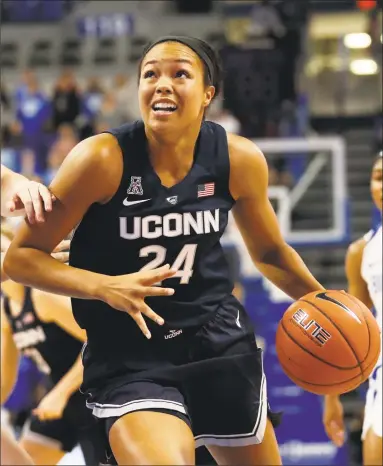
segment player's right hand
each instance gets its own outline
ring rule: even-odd
[[[343,407],[339,397],[335,396],[326,396],[325,399],[323,419],[324,426],[327,434],[330,439],[337,447],[341,447],[344,443],[345,439],[344,414]]]
[[[62,240],[56,247],[51,254],[53,258],[54,258],[60,262],[65,263],[69,262],[69,256],[70,240]]]
[[[163,325],[164,321],[162,317],[155,313],[144,301],[145,297],[152,296],[170,296],[174,294],[174,289],[170,288],[164,288],[154,285],[164,280],[170,278],[176,274],[176,270],[172,270],[169,265],[165,265],[159,268],[151,270],[145,270],[130,274],[119,276],[108,276],[105,282],[103,282],[99,292],[99,298],[112,307],[120,311],[127,312],[135,321],[147,339],[151,339],[151,334],[145,322],[144,315],[154,321],[159,325]]]

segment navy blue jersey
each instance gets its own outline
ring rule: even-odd
[[[4,294],[4,310],[11,326],[16,347],[26,356],[31,358],[36,364],[40,371],[48,375],[54,384],[55,384],[65,375],[75,362],[81,351],[82,342],[73,337],[56,324],[51,322],[46,322],[40,319],[35,309],[31,296],[31,288],[25,288],[25,296],[23,305],[21,311],[15,315],[11,312],[9,298]]]
[[[229,177],[230,167],[226,132],[219,125],[204,121],[197,141],[193,165],[185,178],[171,188],[164,187],[151,165],[143,122],[138,121],[110,131],[116,137],[123,155],[123,175],[117,192],[107,204],[93,204],[76,229],[71,243],[70,262],[72,266],[107,275],[122,275],[169,264],[178,271],[176,276],[163,282],[163,286],[175,288],[175,294],[170,297],[153,297],[145,299],[149,306],[165,319],[167,328],[175,329],[197,327],[207,321],[223,301],[231,296],[233,286],[220,242],[228,220],[228,213],[234,202],[229,190]],[[87,331],[89,347],[94,353],[107,346],[110,351],[114,348],[121,351],[136,334],[143,338],[137,325],[129,315],[115,310],[102,301],[72,299],[73,310],[77,323]],[[156,326],[147,319],[150,330]]]

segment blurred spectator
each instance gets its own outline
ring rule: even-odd
[[[110,128],[107,123],[101,120],[100,121],[96,121],[94,130],[94,134],[100,134],[100,133],[108,131]]]
[[[10,125],[12,121],[12,112],[10,99],[5,87],[1,81],[0,85],[1,101],[1,112],[0,116],[1,120],[1,137],[2,145],[6,141],[8,141],[10,136]]]
[[[53,104],[53,116],[52,120],[54,131],[63,123],[68,123],[73,124],[80,113],[80,97],[74,76],[72,72],[67,70],[62,73],[57,82],[55,87],[52,104]]]
[[[76,145],[80,141],[74,127],[68,124],[62,124],[58,129],[57,137],[50,150],[48,156],[47,165],[47,169],[45,174],[44,181],[47,185],[51,182],[57,172],[63,161],[68,154]]]
[[[120,114],[125,115],[125,121],[128,122],[134,121],[140,119],[141,117],[137,94],[137,83],[133,78],[123,74],[117,74],[114,79],[113,86],[113,92],[115,96],[119,110]]]
[[[22,71],[21,80],[21,84],[17,86],[15,93],[15,96],[16,106],[20,105],[20,103],[24,100],[25,96],[28,92],[28,87],[33,86],[36,81],[36,77],[34,72],[30,69],[26,69]]]
[[[100,83],[99,79],[95,77],[91,77],[88,81],[85,91],[82,97],[82,111],[89,120],[92,120],[99,111],[100,110],[104,94],[104,90]]]
[[[16,91],[16,123],[11,126],[11,134],[17,138],[22,134],[22,139],[24,147],[31,149],[35,154],[36,170],[40,171],[45,168],[46,140],[45,142],[44,133],[48,126],[51,116],[51,106],[49,100],[40,89],[37,79],[33,72],[27,70],[24,74],[23,79],[23,83]]]
[[[241,127],[239,120],[226,109],[222,108],[215,113],[211,113],[209,117],[210,120],[220,125],[228,132],[236,134],[240,134]]]
[[[80,129],[80,136],[82,140],[94,134],[95,130],[94,126],[96,117],[100,109],[104,95],[104,90],[98,78],[96,77],[91,77],[88,81],[84,92],[81,99],[81,116],[78,121],[78,125]]]
[[[273,161],[268,160],[269,166],[269,186],[282,186],[291,187],[293,184],[293,180],[287,166],[287,160],[283,157],[279,157]]]
[[[108,129],[117,127],[126,122],[126,118],[122,112],[118,105],[116,95],[112,92],[105,94],[96,122],[99,126],[101,122]]]

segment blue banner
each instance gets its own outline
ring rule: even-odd
[[[86,16],[79,19],[77,25],[78,34],[83,37],[93,36],[96,37],[107,37],[130,36],[134,34],[134,20],[133,15],[129,14],[118,13],[116,14],[108,14],[93,16]]]

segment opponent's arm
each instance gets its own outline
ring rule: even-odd
[[[26,214],[29,222],[34,223],[35,221],[40,222],[44,222],[44,208],[47,212],[52,210],[52,204],[54,197],[46,187],[40,183],[29,180],[22,175],[14,172],[1,164],[1,216],[18,216]]]
[[[275,213],[268,198],[268,169],[266,161],[260,150],[250,140],[230,134],[228,138],[231,170],[230,175],[230,190],[236,202],[233,212],[235,220],[254,263],[262,274],[292,298],[297,299],[310,292],[324,289],[322,285],[314,278],[296,251],[286,243],[282,236]]]
[[[83,367],[81,355],[79,355],[72,367],[69,370],[61,379],[43,398],[37,407],[33,410],[33,414],[37,416],[41,420],[49,420],[61,418],[65,408],[71,396],[78,390],[81,385],[83,377]]]
[[[12,329],[3,308],[3,299],[1,299],[1,406],[7,400],[11,393],[17,379],[19,360],[19,352],[14,342]]]
[[[31,296],[37,313],[40,318],[47,322],[54,322],[70,335],[83,342],[86,340],[86,334],[84,330],[79,327],[74,318],[72,312],[70,298],[60,296],[34,289]],[[69,399],[79,388],[82,382],[83,376],[83,367],[80,354],[71,368],[42,400],[34,411],[34,414],[42,420],[56,419],[61,417]]]
[[[373,305],[368,289],[367,284],[361,274],[362,262],[364,250],[367,241],[363,238],[361,238],[349,246],[346,257],[345,269],[348,285],[348,293],[355,297],[365,304],[370,309],[372,309]]]
[[[361,274],[363,254],[366,243],[365,238],[361,238],[349,246],[346,257],[346,262],[345,266],[348,285],[348,292],[364,303],[370,310],[373,306],[368,289],[367,284]],[[341,446],[344,442],[344,417],[343,408],[339,396],[333,396],[327,395],[325,399],[323,418],[323,422],[326,432],[329,437],[337,446]]]

